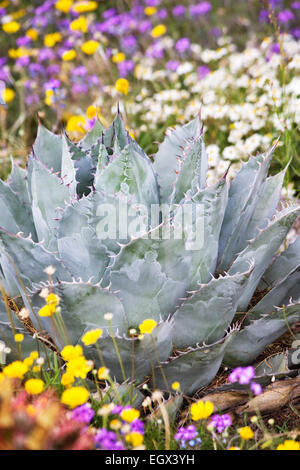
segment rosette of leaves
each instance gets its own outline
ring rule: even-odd
[[[174,381],[180,381],[182,392],[191,393],[212,381],[222,362],[230,366],[251,364],[270,344],[300,320],[300,238],[283,252],[279,252],[292,224],[300,211],[299,206],[289,205],[277,210],[285,171],[273,176],[268,176],[269,165],[276,145],[265,153],[250,157],[231,182],[225,176],[212,187],[205,184],[208,165],[201,122],[198,117],[188,124],[168,132],[156,155],[150,159],[128,133],[119,114],[110,127],[105,130],[98,121],[93,130],[79,142],[72,142],[66,134],[54,135],[41,125],[25,170],[14,164],[8,182],[0,182],[0,269],[1,283],[13,305],[24,306],[36,314],[43,302],[38,293],[50,282],[44,268],[51,265],[56,269],[52,279],[52,290],[59,295],[63,319],[73,344],[78,343],[83,334],[91,328],[100,327],[104,330],[101,346],[106,365],[119,383],[125,380],[140,383],[151,375],[153,386],[165,389]],[[123,233],[122,223],[106,236],[99,234],[99,225],[106,219],[108,227],[111,222],[105,208],[113,207],[113,217],[119,219],[122,206],[148,209],[148,217],[144,215],[144,229],[138,234]],[[128,333],[148,318],[154,319],[158,323],[153,332],[141,339]],[[174,235],[181,214],[188,206],[196,215],[190,223],[182,222],[180,238]],[[52,335],[49,318],[39,320],[58,347],[62,348],[61,339]],[[195,250],[189,243],[197,230],[201,230],[202,242]],[[159,219],[155,225],[149,215],[154,204],[160,207]],[[1,324],[8,328],[6,310],[1,307]],[[104,316],[108,312],[114,313],[110,328]],[[123,363],[123,371],[114,348],[116,343]],[[32,324],[39,330],[35,314],[31,316]],[[164,204],[171,208],[168,216],[164,216]],[[95,359],[95,351],[91,346],[87,352]],[[171,233],[169,240],[164,235],[166,229]]]

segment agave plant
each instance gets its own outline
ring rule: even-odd
[[[285,171],[268,178],[268,169],[276,145],[264,154],[250,157],[230,183],[225,176],[212,187],[206,185],[208,162],[205,150],[202,125],[198,117],[188,124],[169,131],[154,158],[149,158],[128,133],[118,113],[111,126],[105,130],[98,121],[93,130],[80,142],[72,142],[64,132],[61,136],[54,135],[41,125],[25,170],[14,164],[8,183],[0,182],[0,269],[1,283],[9,298],[5,301],[13,311],[24,306],[36,314],[43,304],[41,289],[48,286],[60,297],[61,313],[72,343],[77,344],[84,333],[92,328],[102,327],[101,349],[106,365],[117,382],[127,380],[139,383],[151,376],[152,386],[166,389],[174,381],[180,381],[182,391],[189,394],[206,385],[213,379],[222,362],[230,366],[251,364],[275,340],[300,320],[300,238],[282,253],[282,245],[300,209],[294,205],[278,208]],[[143,222],[143,229],[124,232],[122,223],[105,235],[99,228],[123,217],[121,209],[124,205],[129,215],[133,208]],[[149,317],[158,323],[153,332],[141,338],[130,333]],[[5,308],[0,304],[1,339],[7,341],[11,336]],[[41,323],[58,347],[62,347],[61,338],[55,336],[48,318],[39,318]],[[159,206],[159,214],[155,224],[149,215],[152,207]],[[55,271],[50,283],[44,269],[52,265]],[[31,315],[32,329],[39,330],[37,315]],[[193,216],[187,222],[181,217],[187,208]],[[110,311],[113,316],[110,326],[103,316]],[[97,357],[92,345],[87,351],[95,361]],[[196,246],[191,243],[198,234],[202,242]],[[15,314],[15,328],[23,327]],[[28,333],[24,347],[34,340]],[[116,346],[124,367],[120,367]],[[166,206],[170,208],[167,215],[162,208]]]

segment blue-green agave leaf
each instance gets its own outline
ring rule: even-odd
[[[247,365],[251,364],[265,349],[268,346],[288,330],[290,326],[300,321],[300,304],[299,301],[294,304],[290,304],[283,308],[277,309],[252,323],[239,332],[227,349],[224,358],[224,363],[232,367]]]

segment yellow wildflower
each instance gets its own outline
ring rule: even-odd
[[[177,381],[176,381],[172,383],[172,388],[175,392],[176,391],[180,389],[180,383]]]
[[[157,323],[155,320],[151,319],[146,319],[139,325],[140,333],[142,334],[146,334],[144,333],[151,334],[153,330],[157,325]]]
[[[87,22],[85,17],[83,16],[81,16],[71,22],[70,25],[70,29],[76,31],[80,31],[84,33],[88,32],[87,31]]]
[[[95,53],[99,46],[99,42],[98,42],[94,40],[90,40],[82,44],[81,49],[84,53],[88,55],[92,55]]]
[[[125,78],[120,78],[116,81],[115,86],[116,90],[121,93],[125,95],[129,94],[128,93],[129,87],[129,83],[127,79]]]
[[[13,90],[9,88],[4,88],[6,89],[3,89],[1,94],[2,98],[5,103],[8,103],[14,99],[15,94],[14,90]]]
[[[134,447],[137,447],[143,444],[143,435],[137,432],[133,432],[131,433],[126,435],[125,439],[127,443]]]
[[[11,34],[15,33],[20,30],[20,25],[19,23],[15,21],[11,21],[11,22],[4,23],[2,26],[3,31],[9,34]]]
[[[46,298],[46,303],[55,307],[56,308],[59,303],[59,296],[53,293],[50,293]]]
[[[122,426],[121,422],[117,419],[113,419],[110,423],[110,425],[109,425],[111,429],[115,430],[115,431],[120,429]]]
[[[82,1],[80,2],[76,2],[72,8],[72,10],[78,13],[80,13],[92,11],[97,9],[98,7],[98,3],[95,1]]]
[[[46,96],[46,99],[45,97],[44,101],[47,106],[51,106],[53,104],[53,100],[51,96]]]
[[[85,131],[84,127],[85,123],[85,118],[82,116],[74,116],[76,115],[72,116],[68,119],[66,128],[67,132],[77,132],[84,133]]]
[[[136,419],[138,419],[140,415],[140,412],[137,410],[133,408],[128,408],[130,409],[124,409],[121,413],[121,418],[125,421],[129,423],[130,423]]]
[[[166,26],[162,24],[160,24],[158,25],[152,29],[151,34],[152,37],[155,38],[159,37],[165,34],[166,32]]]
[[[240,448],[238,447],[233,446],[228,449],[229,450],[240,450]]]
[[[18,49],[16,49],[10,48],[8,51],[9,58],[10,56],[13,59],[15,59],[19,57],[18,54]]]
[[[34,361],[31,357],[26,357],[23,362],[25,366],[26,365],[28,368],[28,369],[33,365]]]
[[[36,360],[39,356],[39,355],[38,351],[32,351],[30,354],[30,358],[34,360]]]
[[[67,371],[75,377],[79,377],[83,379],[85,379],[88,373],[92,368],[92,367],[88,362],[84,356],[81,356],[70,360],[67,364]]]
[[[240,437],[244,440],[249,440],[253,438],[254,434],[252,430],[249,426],[245,426],[245,427],[240,428],[239,433],[240,433]]]
[[[61,354],[62,358],[66,361],[70,361],[71,360],[79,357],[83,355],[83,351],[81,346],[79,345],[74,346],[72,345],[66,345],[61,352]]]
[[[26,36],[33,40],[34,42],[38,37],[38,31],[36,29],[32,28],[31,28],[26,32]]]
[[[41,368],[41,367],[37,365],[33,367],[32,370],[35,374],[36,373],[40,372]]]
[[[277,450],[300,450],[300,443],[294,440],[285,440],[283,444],[279,444],[277,447]]]
[[[16,59],[22,57],[29,56],[31,53],[31,51],[23,47],[20,47],[16,49],[12,49],[12,48],[8,50],[8,54],[11,58]]]
[[[112,56],[112,61],[115,63],[120,63],[124,61],[126,57],[124,53],[122,52],[118,52],[118,53]]]
[[[86,403],[89,397],[89,391],[85,388],[81,386],[75,386],[77,387],[70,388],[64,391],[61,398],[61,402],[66,405],[73,409],[74,408],[83,404]]]
[[[19,10],[18,10],[11,15],[11,17],[15,20],[20,18],[24,16],[25,16],[26,12],[26,10],[25,9],[21,9]]]
[[[46,97],[47,97],[49,98],[54,96],[54,92],[53,89],[49,89],[45,91],[45,93]]]
[[[42,317],[47,317],[51,316],[55,313],[55,309],[54,305],[49,305],[47,304],[41,308],[38,313]]]
[[[18,334],[15,334],[14,338],[15,342],[20,343],[24,340],[24,335],[20,333],[16,333]]]
[[[65,61],[71,61],[76,58],[77,53],[76,52],[74,49],[69,49],[71,50],[64,51],[64,53],[62,55],[62,60]]]
[[[57,42],[60,42],[62,38],[61,34],[57,32],[53,33],[52,33],[45,35],[44,40],[44,45],[47,47],[51,48],[55,46]]]
[[[44,390],[44,382],[40,379],[34,379],[34,378],[26,381],[24,386],[27,393],[30,394],[34,395],[39,394]]]
[[[25,374],[27,373],[28,369],[28,367],[21,361],[14,361],[3,369],[3,374],[8,377],[13,378],[17,378],[22,379]]]
[[[201,400],[197,402],[192,404],[190,409],[192,420],[195,421],[208,418],[212,413],[214,408],[214,404],[209,401],[204,402]]]
[[[133,133],[129,130],[128,129],[128,133],[130,137],[134,140],[135,140],[135,137]]]
[[[96,118],[97,114],[100,115],[100,108],[92,105],[88,107],[86,111],[87,118],[90,119]]]
[[[82,338],[82,342],[87,346],[94,344],[95,344],[102,335],[103,331],[101,328],[99,328],[97,329],[91,330],[84,334]]]
[[[157,14],[157,8],[149,6],[144,9],[144,12],[147,16],[151,16],[155,14],[156,12]]]
[[[99,368],[98,372],[97,376],[98,374],[98,379],[101,380],[108,380],[109,376],[109,369],[106,368],[106,367],[103,367]]]
[[[59,0],[55,3],[55,7],[56,9],[65,13],[68,13],[73,4],[73,0]]]
[[[69,387],[74,384],[75,378],[73,374],[69,372],[65,372],[62,376],[61,379],[61,384],[66,387]]]

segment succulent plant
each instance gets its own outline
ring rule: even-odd
[[[61,136],[54,135],[41,125],[25,170],[14,164],[8,183],[0,182],[0,280],[9,298],[12,311],[14,304],[38,311],[43,302],[38,293],[50,283],[44,268],[51,265],[56,269],[52,279],[52,290],[59,295],[63,319],[72,343],[78,343],[82,335],[91,328],[102,327],[101,348],[106,365],[117,382],[132,380],[139,383],[151,375],[152,386],[166,389],[174,381],[180,381],[182,391],[189,394],[213,380],[222,362],[230,366],[252,363],[266,347],[300,319],[300,238],[283,252],[279,253],[300,208],[292,204],[277,211],[285,171],[268,178],[268,170],[276,144],[266,153],[250,157],[230,183],[225,176],[211,188],[206,185],[208,162],[205,150],[202,125],[198,117],[188,124],[169,131],[153,159],[148,157],[128,133],[119,114],[107,130],[98,121],[93,130],[79,142],[72,142],[64,132]],[[139,226],[124,232],[122,223],[106,235],[99,228],[123,217],[122,207],[126,209],[130,223],[136,224],[138,214]],[[128,333],[150,317],[158,323],[151,334],[145,334],[143,339]],[[61,348],[61,339],[53,335],[48,318],[40,318],[41,326]],[[10,333],[5,308],[0,304],[0,325],[8,337]],[[150,215],[152,207],[160,207],[155,223]],[[104,316],[108,312],[114,313],[110,328]],[[31,315],[33,328],[39,330],[37,315]],[[116,343],[123,362],[122,371],[115,349]],[[96,360],[95,350],[92,345],[87,352]],[[182,219],[182,213],[190,213],[192,217]],[[193,243],[199,234],[199,246]],[[33,341],[28,333],[27,342]]]

